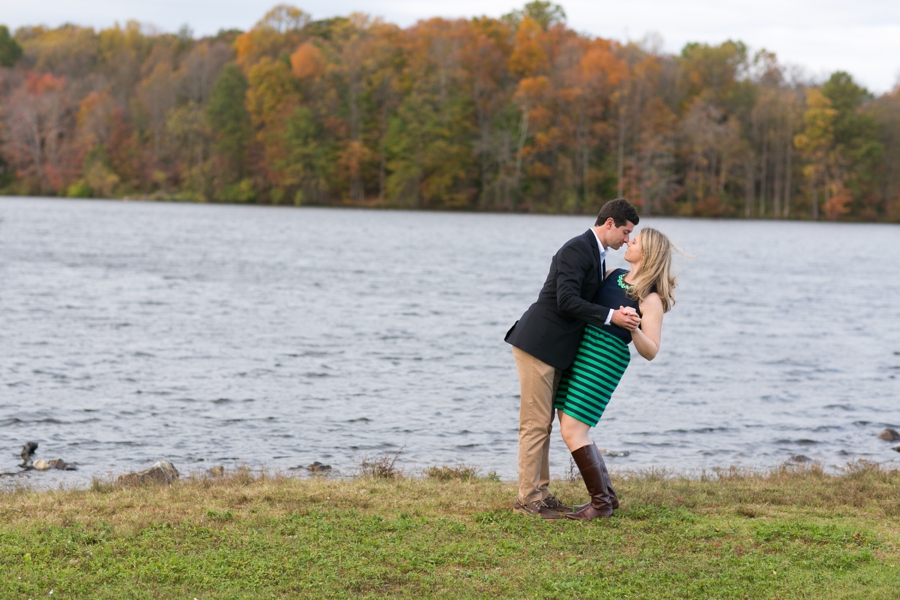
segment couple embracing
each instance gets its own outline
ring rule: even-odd
[[[673,246],[665,235],[649,227],[632,236],[639,219],[636,209],[623,198],[607,202],[600,210],[594,227],[565,243],[552,259],[548,276],[538,298],[506,334],[506,341],[512,345],[521,389],[518,462],[518,496],[513,508],[517,512],[549,519],[567,518],[584,520],[611,516],[619,503],[602,457],[589,435],[590,428],[597,425],[630,360],[630,342],[644,359],[652,360],[659,351],[663,316],[674,304],[675,279],[671,272]],[[549,491],[549,450],[553,419],[558,414],[561,435],[581,474],[590,497],[590,503],[576,507],[567,506]],[[631,268],[606,271],[607,252],[617,249],[627,244],[624,258]]]

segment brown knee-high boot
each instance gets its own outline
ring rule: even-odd
[[[611,484],[611,480],[608,472],[605,466],[605,462],[603,462],[601,457],[602,466],[606,483],[606,490],[611,499],[611,505],[613,509],[619,509],[619,503],[618,498]]]
[[[611,488],[605,464],[595,444],[591,444],[570,452],[581,474],[592,501],[576,512],[565,514],[567,518],[579,520],[588,520],[600,517],[611,517],[613,512]]]

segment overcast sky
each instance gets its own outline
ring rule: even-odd
[[[664,50],[675,53],[688,41],[718,43],[728,39],[743,40],[753,51],[763,48],[776,53],[781,61],[803,67],[809,76],[821,79],[834,70],[846,70],[873,92],[880,93],[892,89],[900,77],[900,3],[896,0],[752,0],[681,0],[632,0],[625,2],[604,2],[597,0],[567,0],[560,3],[567,12],[569,26],[581,32],[619,40],[639,40],[649,33],[660,34]],[[277,0],[270,3],[233,0],[0,0],[0,23],[14,29],[23,25],[43,24],[53,26],[69,22],[101,28],[130,19],[153,25],[164,31],[175,31],[185,23],[198,35],[213,34],[224,28],[249,29]],[[507,0],[456,0],[442,4],[415,0],[310,0],[294,3],[317,19],[348,14],[357,10],[406,27],[427,16],[464,17],[479,15],[499,16],[526,3]]]

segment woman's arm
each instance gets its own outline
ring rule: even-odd
[[[641,327],[631,332],[635,347],[640,355],[649,361],[655,358],[660,348],[661,332],[664,311],[661,300],[658,294],[654,293],[647,296],[640,304],[642,314]]]

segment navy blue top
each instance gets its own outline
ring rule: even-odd
[[[615,269],[609,276],[605,278],[593,302],[608,307],[614,310],[618,310],[620,306],[628,306],[634,308],[640,315],[639,301],[628,296],[627,291],[619,285],[619,278],[627,275],[628,271],[624,269]],[[600,328],[602,330],[620,339],[627,344],[632,342],[632,332],[611,323]]]

